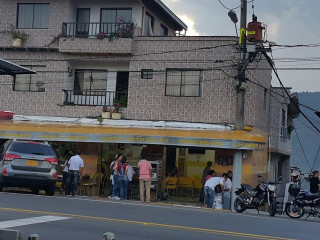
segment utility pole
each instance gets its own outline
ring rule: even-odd
[[[240,56],[238,70],[238,75],[237,79],[238,83],[237,90],[237,97],[236,118],[236,129],[239,130],[243,130],[244,126],[244,107],[245,85],[246,78],[245,74],[246,68],[246,36],[247,14],[247,0],[241,0],[241,7],[240,28],[240,35],[239,40],[240,52]]]

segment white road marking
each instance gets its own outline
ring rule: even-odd
[[[188,208],[201,209],[201,207],[199,206],[186,205],[176,204],[172,204],[172,206],[179,207]]]
[[[35,217],[20,219],[5,221],[0,222],[0,229],[3,228],[1,229],[16,227],[34,224],[44,223],[49,222],[57,221],[71,219],[67,217],[53,216],[42,216],[40,217]]]

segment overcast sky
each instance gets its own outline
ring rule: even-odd
[[[289,45],[301,44],[320,43],[320,11],[320,0],[254,0],[254,11],[260,21],[267,25],[267,40],[281,44],[291,44]],[[235,29],[227,14],[229,10],[223,7],[218,0],[161,0],[171,9],[189,26],[188,35],[235,36]],[[279,68],[287,67],[320,68],[320,45],[319,47],[307,48],[303,47],[297,48],[274,49],[273,56],[276,60],[276,66]],[[295,70],[285,71],[279,71],[280,77],[286,86],[291,87],[293,91],[300,92],[308,91],[311,92],[320,92],[320,70]],[[224,5],[230,8],[238,7],[240,4],[240,0],[220,0]],[[309,61],[296,60],[292,62],[284,62],[278,58],[307,58]],[[252,11],[252,3],[248,3],[248,21],[251,21]],[[274,76],[272,86],[280,86]],[[240,8],[235,9],[240,19]],[[314,61],[310,61],[310,58],[318,58]],[[239,28],[239,22],[237,27]]]

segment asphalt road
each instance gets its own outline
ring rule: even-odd
[[[142,240],[146,239],[159,240],[186,240],[190,239],[209,240],[261,239],[280,240],[298,239],[305,240],[318,239],[320,232],[320,221],[304,221],[294,220],[284,217],[274,217],[216,211],[158,204],[147,204],[131,201],[123,201],[100,200],[83,197],[70,197],[58,196],[52,197],[19,193],[2,192],[0,196],[0,228],[14,229],[22,231],[24,240],[30,233],[36,233],[40,235],[40,240],[72,239],[83,240],[89,240],[101,239],[104,232],[113,232],[118,240]]]

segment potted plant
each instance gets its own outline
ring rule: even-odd
[[[120,108],[121,110],[121,105],[119,101],[116,101],[114,104],[114,108],[112,114],[112,119],[121,119],[121,115]]]
[[[105,106],[103,106],[102,109],[102,118],[105,119],[110,119],[111,115],[110,112],[109,112],[107,107]]]
[[[11,36],[13,40],[13,44],[11,44],[15,47],[21,47],[22,44],[25,43],[29,35],[16,29],[12,24],[9,30],[5,30],[0,33],[11,35]]]
[[[101,32],[97,34],[96,37],[96,38],[101,40],[106,38],[107,36],[107,34],[103,32]]]

